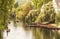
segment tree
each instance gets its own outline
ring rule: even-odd
[[[12,10],[13,4],[14,4],[14,0],[0,0],[0,30],[5,30],[3,29],[7,26],[9,15],[9,11]]]
[[[49,2],[49,1],[53,1],[51,0],[43,0],[44,5],[45,4]]]
[[[25,23],[30,24],[34,23],[36,19],[40,13],[38,10],[31,10],[27,15],[25,18]]]
[[[38,21],[43,22],[49,22],[55,20],[55,12],[51,1],[50,1],[44,5],[43,6],[41,9],[41,12],[38,17],[36,21],[36,22],[40,22]]]
[[[43,4],[43,0],[32,0],[32,1],[34,5],[35,10],[36,9],[41,7]]]

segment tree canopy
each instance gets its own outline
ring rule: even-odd
[[[12,8],[14,3],[14,0],[0,0],[0,30],[2,30],[6,27],[4,26],[7,26],[7,24],[9,16],[9,12]]]

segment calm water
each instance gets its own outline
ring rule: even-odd
[[[3,39],[33,39],[32,32],[33,31],[25,31],[23,27],[22,28],[22,23],[16,23],[18,24],[17,27],[14,27],[12,20],[10,24],[8,24],[8,26],[10,30],[9,34],[8,32],[8,37],[6,31],[7,30],[4,30],[3,35]]]
[[[3,39],[60,39],[60,29],[59,31],[55,31],[44,29],[35,29],[37,30],[34,29],[26,31],[22,26],[24,25],[20,22],[19,24],[18,22],[16,26],[18,27],[14,27],[14,22],[13,24],[12,20],[10,24],[8,24],[8,28],[10,29],[10,33],[9,31],[8,36],[7,35],[6,30],[4,30],[3,35]],[[33,33],[32,34],[32,32],[33,32]],[[34,33],[35,33],[35,34],[34,35]]]

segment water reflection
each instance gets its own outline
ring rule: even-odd
[[[3,39],[3,33],[4,32],[0,31],[0,39]]]
[[[21,26],[23,26],[23,23],[21,22],[16,23],[16,27],[14,27],[14,22],[12,20],[10,24],[8,24],[8,26],[10,30],[10,32],[8,32],[8,37],[6,31],[7,30],[4,30],[3,35],[0,33],[2,36],[0,36],[1,37],[3,37],[0,39],[60,39],[60,29],[59,31],[53,30],[44,29],[40,28],[29,28],[31,29],[27,28],[25,29]],[[27,29],[29,30],[26,30]]]
[[[36,32],[32,34],[36,37],[33,39],[60,39],[60,35],[58,31],[54,30],[44,29],[40,28],[36,28],[36,30],[33,29],[33,32]]]
[[[33,35],[32,37],[32,31],[25,31],[23,28],[21,23],[16,23],[20,25],[17,25],[17,27],[14,27],[12,20],[10,24],[8,24],[8,28],[10,29],[10,33],[9,31],[8,36],[7,35],[6,30],[4,30],[3,35],[3,39],[32,39]]]

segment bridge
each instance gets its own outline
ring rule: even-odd
[[[35,23],[31,23],[33,24],[29,24],[25,27],[36,28],[40,28],[52,30],[60,30],[60,27],[54,26],[56,25],[47,24]]]

